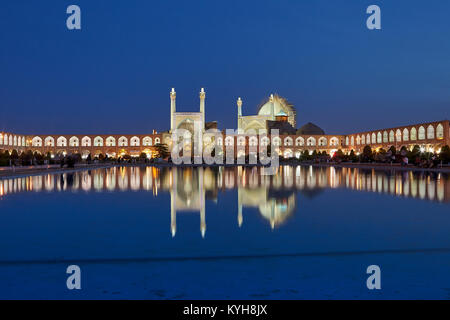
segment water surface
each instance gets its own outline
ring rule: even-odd
[[[258,168],[185,168],[121,167],[80,171],[73,173],[39,175],[0,180],[0,298],[56,298],[219,299],[298,299],[311,298],[328,299],[429,298],[448,299],[450,295],[450,177],[444,174],[365,170],[328,167],[324,168],[284,166],[273,176],[262,176]],[[71,264],[80,265],[82,272],[82,290],[66,290],[66,267]],[[366,267],[373,264],[379,265],[382,273],[382,290],[371,291],[366,288]]]

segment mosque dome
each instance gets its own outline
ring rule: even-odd
[[[283,116],[287,117],[287,121],[294,127],[296,127],[296,111],[293,105],[286,99],[276,94],[272,95],[273,101],[273,115],[272,112],[272,102],[270,97],[263,101],[260,105],[258,109],[258,115],[262,115],[266,116],[268,115],[279,116]]]
[[[310,122],[308,122],[308,123],[299,128],[296,133],[299,135],[323,135],[325,134],[324,130],[319,127],[316,125]]]

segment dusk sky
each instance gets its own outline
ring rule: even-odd
[[[21,134],[106,134],[113,133],[136,134],[167,130],[170,125],[170,88],[177,88],[177,111],[199,111],[198,92],[202,86],[206,91],[206,121],[218,120],[220,129],[236,128],[237,96],[243,98],[243,115],[255,114],[259,103],[275,92],[289,100],[296,107],[298,127],[312,121],[329,133],[342,134],[450,118],[450,4],[449,0],[417,1],[406,0],[386,1],[329,0],[215,1],[102,1],[98,0],[48,1],[15,1],[3,2],[0,14],[0,129]],[[74,3],[81,8],[81,30],[68,30],[66,26],[66,7]],[[368,30],[366,26],[366,9],[371,3],[381,7],[381,30]]]

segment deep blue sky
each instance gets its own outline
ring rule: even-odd
[[[273,91],[290,100],[296,106],[298,126],[310,121],[320,125],[327,133],[345,133],[449,118],[450,94],[450,2],[446,0],[420,1],[403,0],[389,1],[341,0],[202,1],[119,1],[81,0],[25,1],[1,1],[0,8],[0,129],[22,133],[142,133],[169,128],[169,89],[176,86],[178,111],[198,111],[198,89],[206,87],[206,121],[218,120],[221,128],[234,128],[236,124],[236,97],[241,96],[244,101],[243,114],[256,113],[257,105]],[[82,13],[82,31],[69,31],[66,27],[66,7],[71,4],[80,5]],[[382,31],[371,31],[366,28],[366,7],[371,4],[380,5],[382,13]]]

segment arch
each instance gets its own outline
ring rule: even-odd
[[[397,142],[401,142],[402,140],[402,133],[400,129],[397,129],[396,132],[395,137],[396,135],[396,140]]]
[[[361,144],[361,137],[358,135],[356,139],[356,144],[359,145]]]
[[[25,137],[22,137],[22,146],[26,146],[26,142]]]
[[[116,146],[116,139],[114,137],[110,136],[106,139],[106,146]]]
[[[140,140],[137,136],[133,136],[130,140],[130,146],[140,146]]]
[[[373,133],[372,134],[371,140],[372,144],[375,144],[376,142],[376,135],[377,134]]]
[[[417,131],[415,127],[413,127],[412,129],[411,127],[410,136],[410,140],[417,140]]]
[[[57,146],[60,147],[66,147],[67,145],[67,140],[64,136],[60,136],[59,138],[58,136],[57,142]]]
[[[387,131],[384,131],[383,134],[383,143],[387,143],[389,142],[388,135]]]
[[[418,139],[420,140],[424,140],[425,138],[425,128],[422,126],[420,126],[418,132]]]
[[[435,137],[435,131],[433,126],[431,125],[429,125],[427,129],[427,139],[434,139]]]
[[[237,145],[240,146],[244,146],[246,145],[245,136],[239,136],[237,139]]]
[[[389,135],[389,142],[394,142],[395,140],[394,131],[392,130],[390,130]]]
[[[229,136],[227,137],[226,137],[225,141],[225,145],[228,146],[232,146],[234,145],[234,141],[233,137]]]
[[[14,136],[13,142],[14,146],[17,146],[17,136]]]
[[[161,138],[157,137],[155,139],[155,144],[160,144],[160,139]]]
[[[292,146],[293,144],[293,140],[292,138],[288,136],[288,138],[287,136],[284,140],[284,145],[287,146]]]
[[[354,136],[351,136],[351,145],[354,146]]]
[[[383,133],[379,132],[377,134],[377,143],[381,144],[383,142],[382,139],[382,134]]]
[[[69,140],[69,146],[72,147],[78,147],[79,145],[79,138],[75,136],[72,136]]]
[[[266,146],[268,145],[270,141],[268,137],[266,136],[264,136],[260,138],[260,145],[262,146]]]
[[[409,141],[409,130],[406,128],[404,128],[403,133],[403,141]]]
[[[316,139],[313,137],[309,137],[307,140],[307,146],[315,146],[316,144]]]
[[[338,146],[339,144],[339,139],[336,137],[332,137],[330,140],[330,146]]]
[[[253,136],[249,138],[249,145],[252,146],[257,146],[258,144],[258,140],[256,136]]]
[[[222,146],[223,144],[223,138],[222,137],[218,137],[216,140],[216,144],[219,146]]]
[[[13,137],[11,134],[9,137],[9,145],[12,146],[13,144]]]
[[[42,145],[42,138],[38,137],[40,136],[35,136],[34,138],[33,136],[32,142],[32,146],[35,147],[41,147]]]
[[[302,137],[297,137],[295,141],[295,145],[298,146],[304,146],[304,138]]]
[[[152,138],[148,136],[147,136],[143,138],[142,142],[143,146],[152,146]]]
[[[102,147],[103,145],[103,138],[99,136],[98,136],[94,138],[94,146],[98,147]]]
[[[361,144],[364,145],[366,144],[365,135],[362,135],[361,140]]]
[[[275,146],[280,146],[281,144],[281,138],[279,137],[276,137],[272,138],[272,144]]]
[[[347,146],[349,145],[349,140],[348,135],[345,140],[346,147]]]
[[[22,140],[20,136],[19,136],[17,140],[17,144],[18,146],[22,146]]]
[[[439,139],[443,139],[444,137],[444,129],[442,125],[442,124],[439,123],[437,127],[436,128],[436,138]]]
[[[8,136],[6,133],[4,136],[4,141],[3,139],[4,143],[2,144],[7,145],[8,145]]]
[[[124,136],[123,136],[119,138],[118,142],[118,146],[128,146],[128,139]]]
[[[91,138],[87,136],[84,136],[81,141],[81,145],[84,147],[90,147],[91,145]]]
[[[55,146],[55,142],[53,137],[49,136],[47,137],[46,137],[44,141],[45,145],[46,146],[53,147]]]
[[[321,137],[320,139],[319,137],[318,145],[321,146],[327,146],[327,144],[328,142],[326,137]]]

